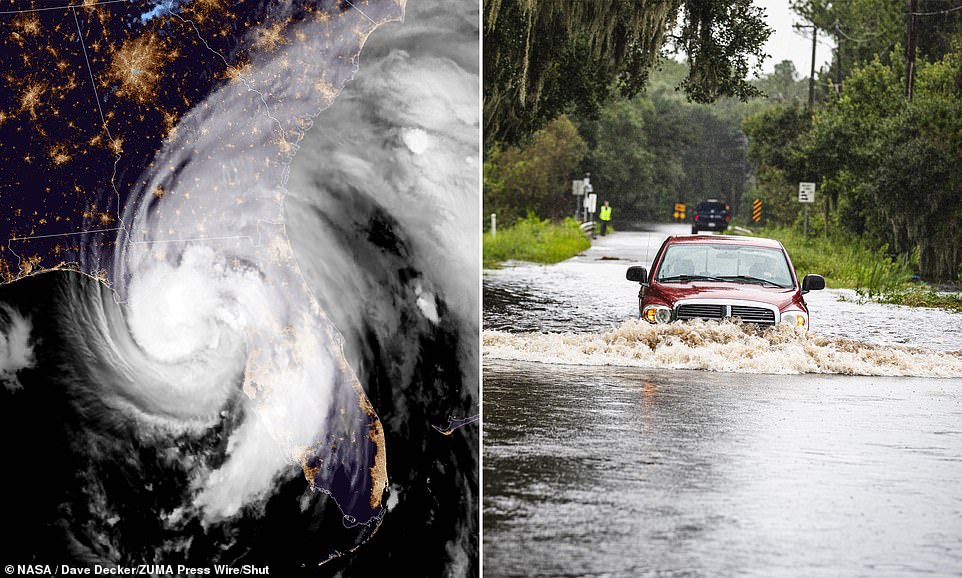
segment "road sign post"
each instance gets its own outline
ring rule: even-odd
[[[572,181],[572,193],[576,198],[576,206],[575,219],[579,220],[580,217],[582,221],[587,220],[587,216],[583,211],[584,203],[586,199],[586,195],[592,192],[592,187],[590,181],[590,173],[586,173],[586,176],[582,179]],[[583,202],[582,197],[585,197]]]
[[[593,197],[593,187],[586,179],[585,190],[584,188],[585,197],[584,195],[585,205],[583,206],[587,207],[589,197]],[[584,221],[588,221],[591,220],[587,213],[594,213],[594,208],[590,211],[586,211],[584,215]]]
[[[577,221],[578,220],[582,202],[581,198],[584,194],[585,181],[584,179],[572,180],[572,193],[576,198],[576,209],[574,217]]]
[[[593,193],[586,194],[584,205],[586,213],[593,215],[597,209],[597,194]]]
[[[593,216],[597,208],[597,194],[589,192],[585,196],[584,200],[585,222],[589,222],[593,221]],[[594,238],[594,230],[592,227],[592,238]]]
[[[673,215],[675,219],[684,221],[686,217],[686,205],[683,203],[676,203],[674,206],[674,211]]]
[[[798,201],[804,204],[805,208],[803,235],[807,237],[808,221],[809,205],[815,201],[815,182],[800,182],[799,185]]]
[[[580,196],[584,194],[584,180],[572,180],[572,194],[575,196]]]

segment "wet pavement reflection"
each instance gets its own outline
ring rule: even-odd
[[[488,362],[484,368],[484,576],[630,576],[653,575],[708,576],[754,575],[759,576],[957,575],[962,572],[962,380],[725,374],[710,372],[571,367],[519,362]]]

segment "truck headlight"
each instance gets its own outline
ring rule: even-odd
[[[671,309],[665,306],[659,305],[653,305],[645,307],[643,315],[644,319],[651,323],[656,323],[660,324],[669,323],[671,320]]]
[[[802,327],[806,326],[807,322],[806,316],[800,312],[786,312],[781,314],[781,322],[787,324],[792,327]]]

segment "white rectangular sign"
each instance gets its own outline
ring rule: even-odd
[[[580,196],[584,194],[584,180],[572,180],[572,194],[575,196]]]
[[[595,213],[597,206],[597,194],[592,193],[585,196],[584,207],[588,213]]]
[[[800,182],[799,185],[798,202],[805,203],[813,203],[815,200],[815,183],[811,182]]]

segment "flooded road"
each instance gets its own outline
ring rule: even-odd
[[[667,235],[682,235],[690,233],[690,226],[678,224],[641,224],[642,231],[621,232],[596,240],[588,251],[563,263],[547,266],[526,264],[485,272],[483,280],[483,329],[516,332],[595,332],[614,329],[626,320],[638,318],[638,284],[626,281],[625,272],[629,266],[640,265],[650,268],[652,259]],[[812,330],[820,336],[848,338],[871,343],[915,346],[946,351],[962,350],[962,316],[939,310],[859,302],[855,291],[830,288],[811,292],[805,298],[811,310]],[[798,276],[821,272],[798,270]]]
[[[484,367],[484,576],[859,576],[958,575],[962,570],[962,380],[756,375],[604,368],[577,368],[528,363],[490,362]]]
[[[713,323],[653,327],[637,320],[637,285],[623,280],[628,265],[648,265],[666,234],[687,234],[685,225],[660,225],[603,238],[581,256],[554,266],[522,265],[488,273],[484,277],[484,576],[859,576],[962,575],[962,316],[941,311],[856,303],[852,291],[829,290],[807,294],[814,330],[808,334]]]

